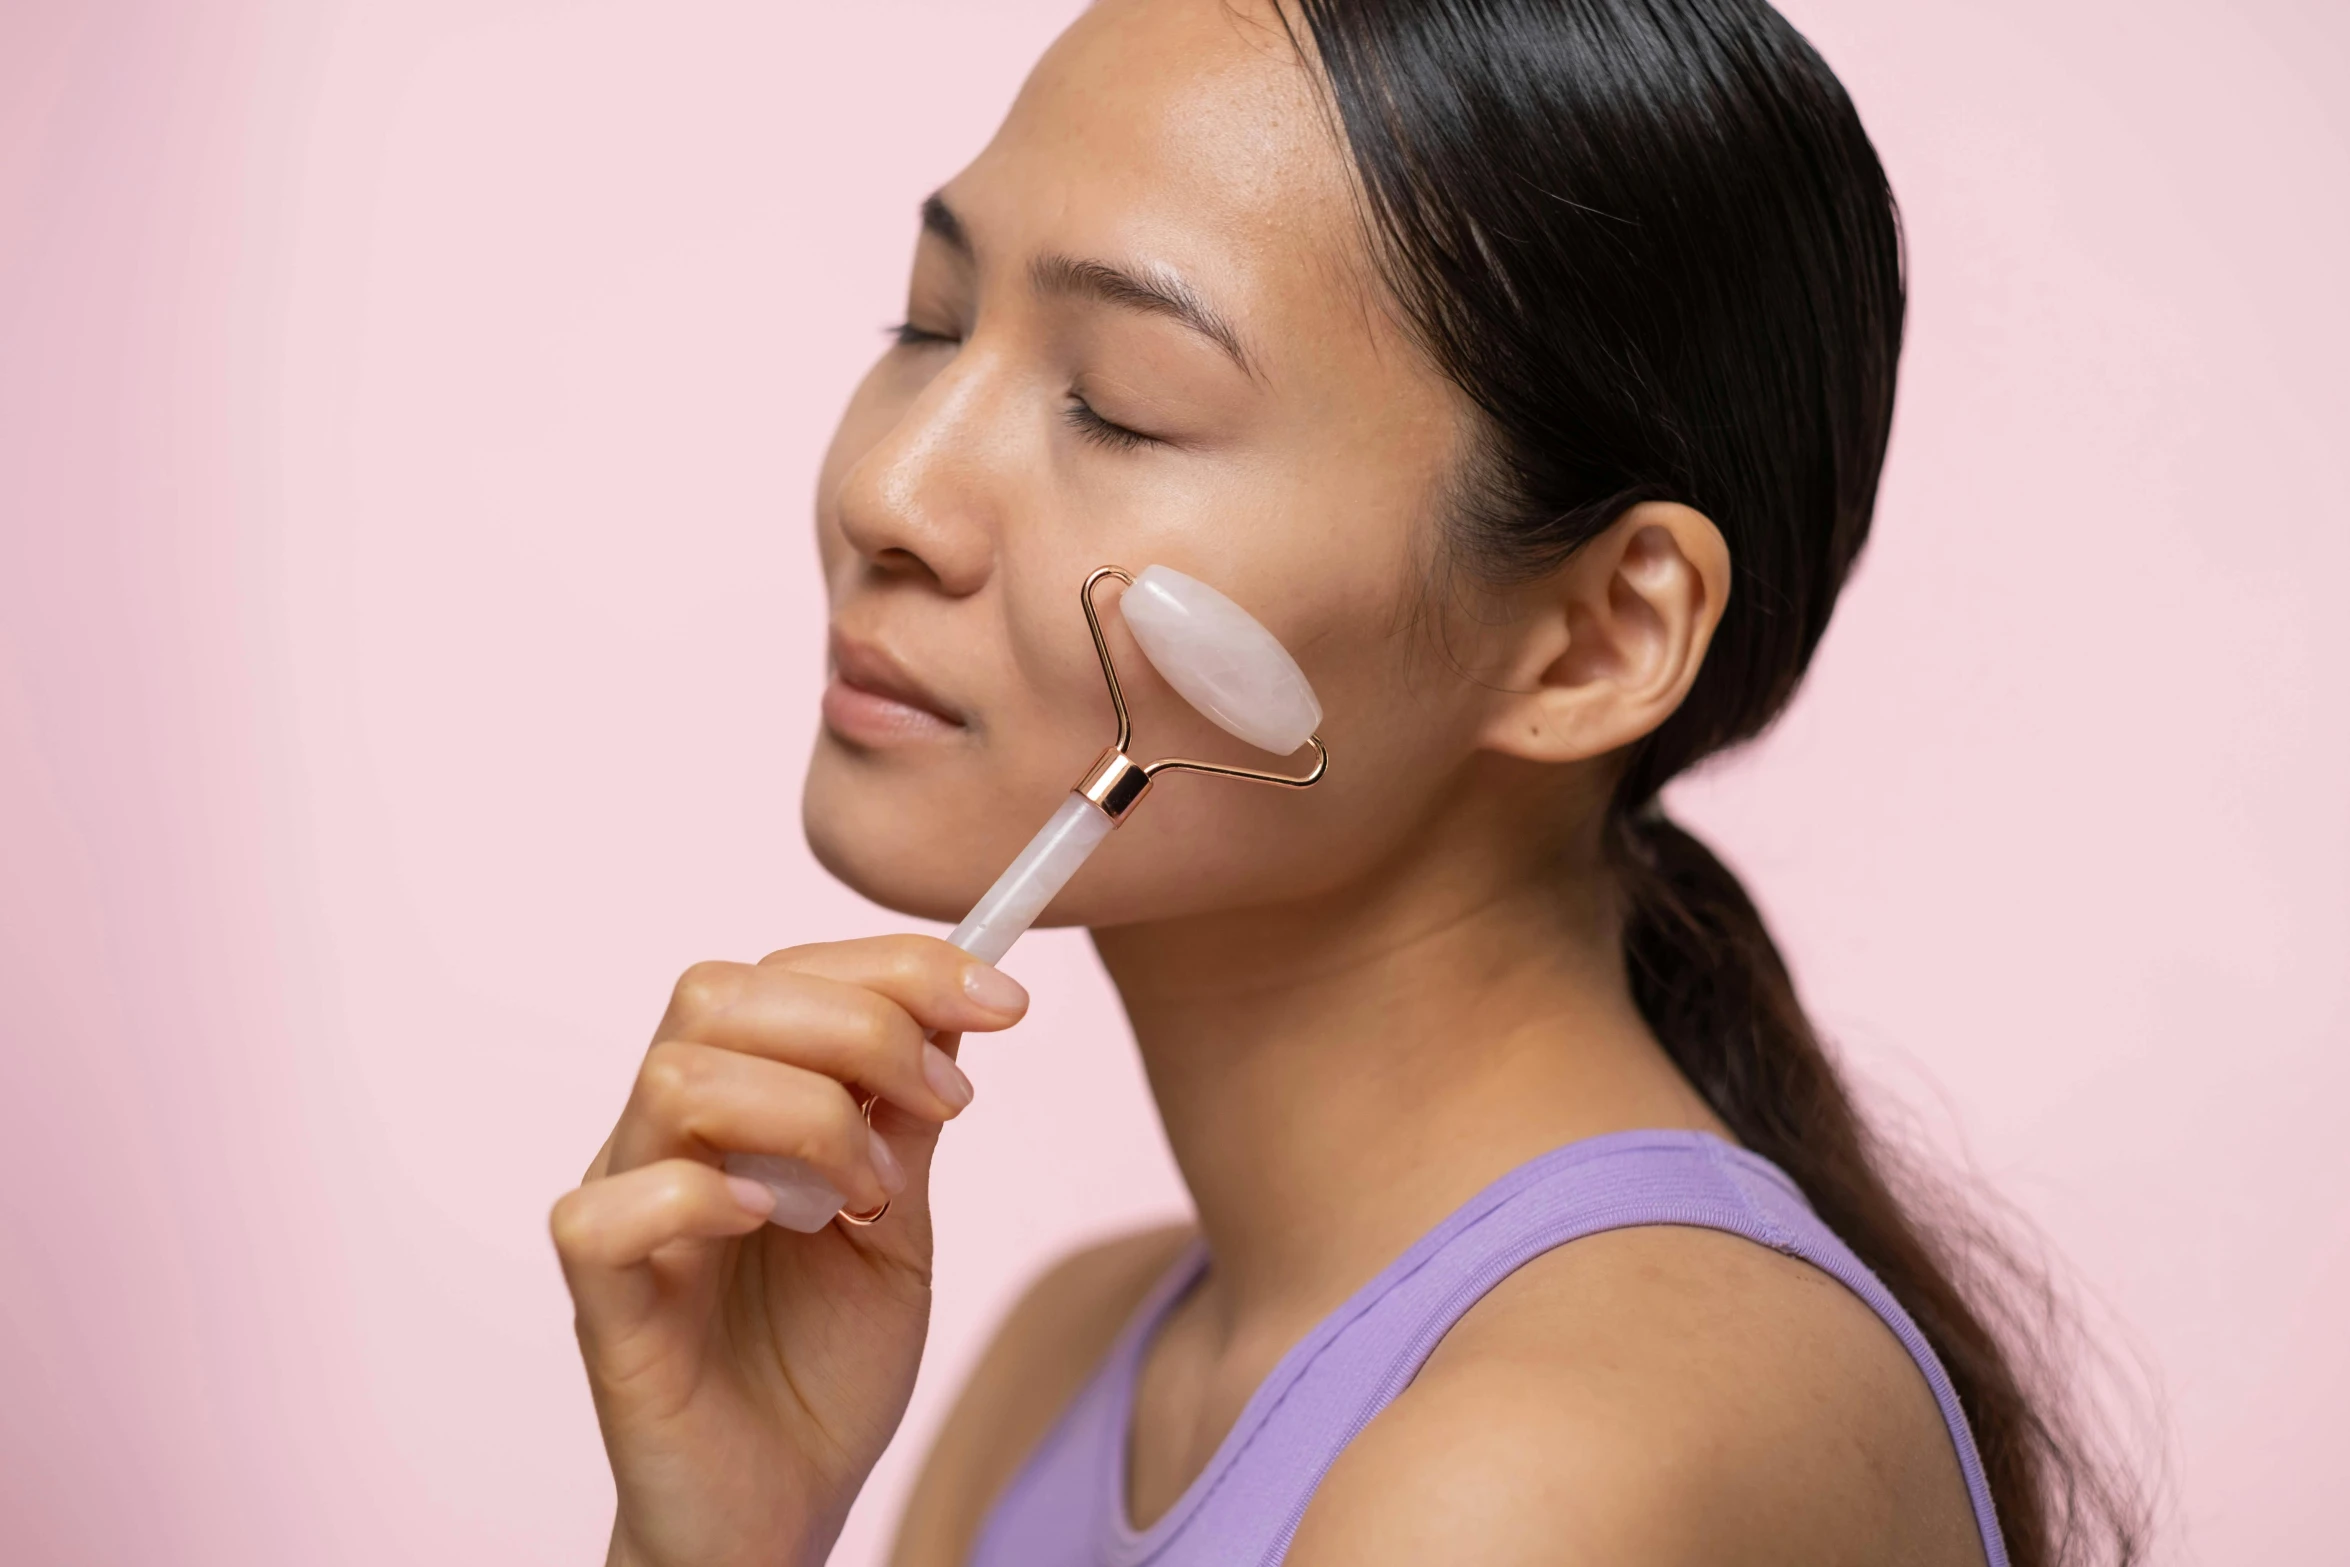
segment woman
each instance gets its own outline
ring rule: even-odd
[[[903,328],[851,401],[821,477],[817,528],[833,609],[831,677],[805,796],[806,832],[825,866],[888,907],[951,920],[991,881],[1101,743],[1107,709],[1072,594],[1095,565],[1166,563],[1222,587],[1295,650],[1325,703],[1332,770],[1311,792],[1168,784],[1054,905],[1054,920],[1088,926],[1124,1001],[1198,1222],[1071,1258],[1013,1312],[945,1428],[899,1534],[902,1563],[2052,1562],[2067,1554],[2079,1505],[2064,1451],[1929,1234],[1903,1211],[1738,882],[1656,807],[1665,780],[1766,725],[1793,692],[1867,531],[1891,413],[1902,309],[1898,221],[1873,149],[1834,77],[1760,0],[1101,0],[1043,59],[993,143],[925,206]],[[679,983],[618,1126],[553,1221],[619,1494],[611,1560],[675,1566],[820,1560],[906,1407],[928,1314],[928,1169],[937,1134],[972,1101],[957,1044],[1021,1017],[1018,983],[935,939],[902,936],[696,966]],[[798,1234],[765,1225],[773,1196],[721,1168],[732,1150],[803,1158],[878,1223]],[[1136,660],[1108,617],[1153,742],[1198,752],[1220,741]]]

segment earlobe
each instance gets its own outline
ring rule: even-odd
[[[1675,502],[1646,502],[1631,508],[1544,581],[1525,590],[1532,598],[1508,691],[1484,730],[1484,748],[1530,761],[1565,763],[1603,756],[1642,739],[1669,718],[1692,686],[1728,600],[1731,580],[1730,554],[1719,530],[1705,515]]]

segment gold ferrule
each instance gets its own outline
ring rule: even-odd
[[[1121,823],[1151,788],[1152,782],[1144,766],[1114,745],[1105,750],[1076,786],[1076,792],[1106,813],[1114,823]]]

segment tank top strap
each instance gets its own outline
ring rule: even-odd
[[[1954,1390],[1924,1338],[1889,1292],[1818,1219],[1790,1180],[1771,1163],[1702,1132],[1637,1131],[1589,1139],[1554,1150],[1503,1176],[1419,1240],[1293,1348],[1262,1383],[1207,1466],[1171,1509],[1147,1530],[1131,1529],[1125,1514],[1126,1455],[1140,1358],[1157,1326],[1206,1264],[1196,1247],[1153,1290],[1092,1379],[998,1504],[973,1555],[973,1567],[1179,1567],[1280,1563],[1322,1478],[1350,1441],[1409,1384],[1446,1333],[1489,1291],[1531,1258],[1586,1235],[1641,1225],[1686,1225],[1736,1234],[1803,1260],[1838,1279],[1885,1321],[1926,1376],[1953,1441],[1990,1567],[2008,1567],[1981,1462]]]

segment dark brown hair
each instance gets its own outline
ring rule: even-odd
[[[2069,1435],[2059,1394],[2022,1373],[2034,1348],[2000,1332],[2011,1305],[1982,1283],[1983,1229],[1957,1213],[1925,1226],[1897,1195],[1886,1160],[1811,1024],[1757,908],[1728,868],[1657,806],[1662,785],[1701,758],[1760,733],[1796,690],[1868,532],[1891,422],[1905,305],[1899,214],[1873,146],[1840,83],[1803,38],[1762,0],[1288,0],[1321,71],[1356,170],[1384,279],[1428,352],[1484,416],[1484,445],[1453,522],[1455,553],[1488,581],[1522,581],[1545,574],[1639,501],[1670,498],[1705,512],[1728,540],[1735,584],[1710,652],[1685,703],[1626,759],[1606,835],[1626,904],[1625,957],[1634,996],[1656,1036],[1741,1142],[1789,1172],[1822,1218],[1902,1302],[1950,1374],[1974,1431],[2014,1567],[2138,1559],[2144,1531],[2133,1495]]]

